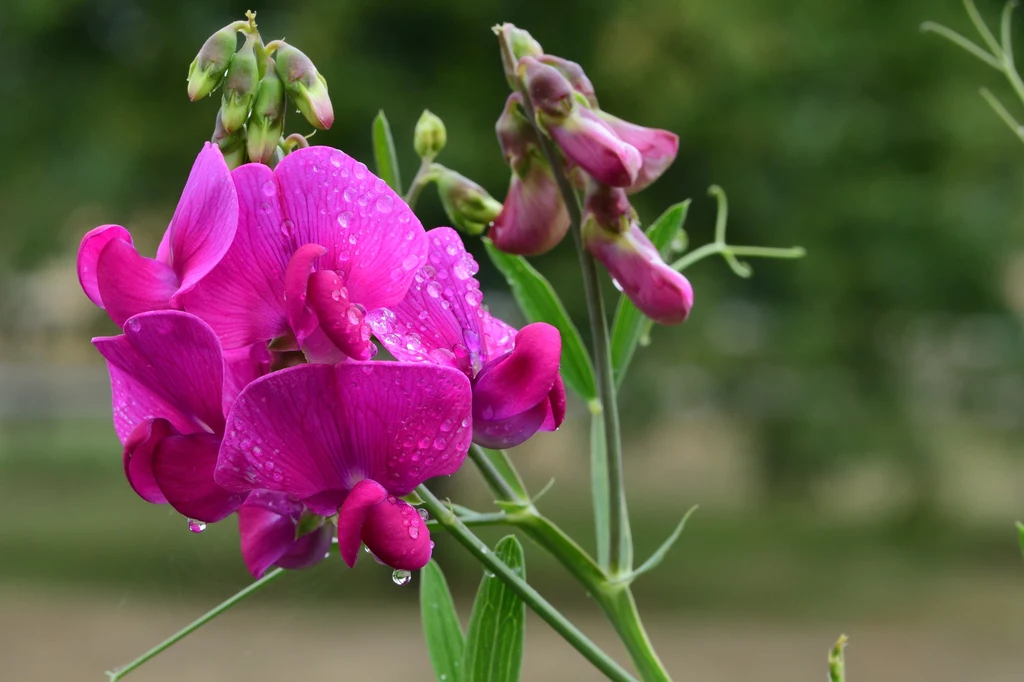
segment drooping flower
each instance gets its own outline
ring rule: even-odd
[[[559,370],[561,340],[557,329],[544,323],[529,324],[518,332],[486,311],[482,304],[483,296],[474,275],[479,269],[475,261],[466,251],[457,233],[450,228],[436,228],[428,233],[430,244],[429,263],[417,271],[414,283],[401,303],[374,312],[366,318],[375,335],[396,358],[405,362],[429,363],[457,369],[473,382],[473,441],[488,447],[510,447],[522,443],[539,430],[551,431],[558,428],[564,419],[565,393]]]
[[[625,294],[641,312],[656,322],[667,325],[678,324],[685,320],[693,306],[693,290],[688,280],[665,263],[657,249],[639,226],[624,189],[609,187],[592,182],[588,185],[582,231],[584,245],[594,258],[603,264]]]
[[[231,173],[238,191],[239,223],[232,245],[218,266],[185,298],[186,308],[209,322],[228,350],[277,339],[281,348],[291,344],[303,350],[311,361],[336,362],[346,357],[369,360],[375,350],[363,318],[367,310],[394,304],[403,298],[416,270],[425,262],[427,246],[424,230],[408,206],[387,185],[358,162],[338,150],[319,146],[296,150],[284,158],[273,171],[263,164],[245,164]]]
[[[239,528],[243,560],[251,574],[256,578],[261,578],[271,566],[292,569],[309,568],[325,558],[329,550],[335,531],[333,523],[311,512],[300,502],[283,493],[269,490],[254,490],[238,510]]]
[[[238,397],[228,417],[227,432],[220,451],[215,480],[226,489],[240,493],[260,488],[288,494],[317,514],[327,516],[338,513],[338,540],[343,558],[350,567],[356,562],[360,541],[392,568],[412,570],[422,567],[430,557],[429,532],[416,510],[399,498],[430,477],[455,473],[465,458],[471,438],[471,396],[469,382],[462,373],[448,368],[390,362],[348,362],[335,365],[304,365],[275,372],[251,383]]]
[[[181,309],[181,298],[213,269],[229,249],[236,231],[238,212],[236,191],[223,156],[216,146],[207,143],[196,159],[176,209],[154,259],[139,256],[128,230],[118,225],[102,225],[88,232],[81,242],[77,264],[79,280],[86,295],[98,306],[105,309],[115,323],[122,327],[129,317],[147,311],[167,309]]]
[[[178,311],[154,311],[128,318],[123,335],[97,338],[92,341],[109,365],[115,430],[124,447],[123,464],[129,483],[142,498],[153,503],[168,503],[184,516],[204,522],[216,522],[236,510],[245,501],[246,494],[225,490],[214,482],[213,474],[224,429],[225,415],[241,386],[261,371],[261,356],[250,348],[227,360],[212,329],[196,316]]]
[[[621,140],[637,149],[641,156],[642,164],[634,182],[626,188],[628,193],[635,193],[647,187],[663,174],[676,158],[679,146],[679,136],[667,130],[643,127],[618,118],[606,112],[598,110],[594,112]]]

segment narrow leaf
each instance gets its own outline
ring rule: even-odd
[[[608,568],[610,561],[610,500],[603,414],[598,410],[591,415],[591,458],[590,462],[592,503],[594,515],[598,564],[603,568]]]
[[[465,661],[463,673],[465,682],[515,682],[519,680],[522,660],[525,622],[525,605],[503,582],[486,572],[475,599],[466,640]],[[510,568],[525,579],[525,566],[522,546],[514,536],[510,535],[500,540],[495,548],[495,555]]]
[[[616,384],[620,386],[640,340],[650,330],[652,322],[642,314],[626,296],[620,296],[613,323],[611,345],[612,361]],[[670,206],[650,227],[647,231],[648,236],[664,258],[669,257],[673,241],[680,232],[687,216],[690,200]]]
[[[550,283],[522,257],[505,253],[497,249],[487,238],[483,240],[491,260],[507,280],[514,296],[529,322],[546,322],[556,327],[561,334],[562,346],[562,376],[566,384],[587,401],[593,400],[596,396],[596,386],[593,366],[579,333]]]
[[[378,177],[382,179],[397,193],[401,196],[402,192],[399,168],[393,138],[389,124],[382,109],[374,119],[372,127],[372,135],[373,149]]]
[[[459,682],[463,679],[462,672],[462,664],[464,652],[464,638],[452,598],[444,574],[436,562],[432,560],[421,571],[420,603],[423,626],[429,657],[437,679],[449,682]]]
[[[1019,534],[1019,539],[1022,552],[1024,554],[1024,526],[1021,522],[1017,522],[1016,524]]]
[[[838,638],[833,648],[830,650],[828,659],[829,665],[829,682],[845,682],[846,678],[845,673],[845,659],[844,652],[848,639],[845,633]]]
[[[629,580],[633,580],[640,575],[654,569],[662,562],[679,538],[684,528],[687,521],[692,514],[699,506],[694,504],[687,512],[671,534],[667,539],[643,564],[630,574]]]

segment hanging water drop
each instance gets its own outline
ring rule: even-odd
[[[403,569],[396,569],[392,574],[392,579],[395,584],[401,586],[407,585],[411,582],[412,576],[410,571]]]
[[[422,520],[425,522],[429,520],[429,514],[428,510],[422,507],[418,507],[417,511]]]
[[[207,523],[193,518],[188,518],[188,527],[190,532],[198,534],[199,533],[204,532],[207,526]]]

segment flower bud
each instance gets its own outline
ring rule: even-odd
[[[278,147],[284,128],[286,101],[284,85],[277,72],[275,64],[272,60],[267,60],[266,72],[260,82],[256,98],[246,132],[246,139],[248,156],[251,161],[266,164],[271,160]]]
[[[489,236],[496,247],[505,252],[527,256],[539,255],[551,250],[563,239],[570,225],[568,213],[552,171],[539,152],[533,151],[514,167],[510,185],[501,214],[494,220]]]
[[[282,42],[276,52],[276,60],[279,73],[284,83],[287,94],[309,123],[319,130],[329,129],[334,122],[334,112],[328,93],[326,80],[317,70],[310,59],[302,52],[293,46]]]
[[[590,109],[580,106],[569,116],[561,120],[552,119],[547,124],[547,129],[551,137],[560,148],[570,165],[578,167],[600,183],[615,187],[629,187],[636,181],[643,162],[638,150],[618,137],[609,125],[603,121]]]
[[[242,128],[248,118],[259,85],[259,68],[255,52],[256,37],[250,34],[241,48],[234,56],[228,69],[222,96],[221,117],[224,129],[230,134]]]
[[[526,117],[521,105],[522,99],[520,93],[512,93],[507,99],[505,107],[496,124],[495,128],[499,143],[507,162],[515,170],[521,162],[526,161],[531,151],[537,149],[537,139],[535,130]]]
[[[232,24],[216,32],[206,40],[196,57],[190,65],[188,77],[188,95],[191,101],[195,101],[207,96],[221,84],[237,47],[237,33]]]
[[[503,64],[507,79],[511,87],[515,90],[518,77],[517,68],[520,59],[525,56],[537,57],[543,54],[543,50],[540,44],[526,31],[521,29],[510,23],[506,23],[494,27],[494,32],[498,35],[502,45],[501,53]]]
[[[654,182],[674,161],[678,152],[679,142],[678,136],[670,131],[643,127],[618,118],[602,111],[596,111],[596,115],[613,130],[619,139],[637,149],[641,156],[642,164],[634,182],[626,188],[631,193],[642,190]]]
[[[583,96],[592,107],[597,108],[598,104],[595,91],[590,80],[580,65],[576,63],[554,55],[545,54],[537,57],[538,61],[555,68],[568,80],[575,91]]]
[[[693,305],[693,290],[688,280],[665,263],[657,249],[639,227],[623,189],[604,186],[591,182],[588,187],[582,230],[584,245],[594,258],[603,264],[622,291],[644,315],[658,323],[668,325],[681,323],[686,319]]]
[[[428,161],[432,160],[442,151],[446,144],[446,129],[442,120],[428,110],[424,110],[416,124],[414,132],[414,149],[420,158]]]
[[[217,145],[223,155],[229,169],[233,169],[245,163],[246,144],[244,130],[240,129],[228,134],[223,125],[221,112],[218,111],[214,132],[211,138],[211,142]]]
[[[531,103],[538,114],[538,118],[551,119],[561,119],[573,113],[576,107],[573,85],[557,68],[543,63],[532,57],[525,57],[519,61],[518,72],[522,79]]]
[[[446,168],[438,166],[437,186],[440,199],[445,211],[455,227],[470,235],[479,235],[489,226],[502,211],[502,204],[498,202],[478,184],[456,172]]]

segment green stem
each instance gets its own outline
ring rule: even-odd
[[[628,586],[623,586],[619,589],[611,588],[605,590],[598,600],[626,648],[641,677],[644,682],[671,682],[671,678],[656,653],[645,630],[632,594]]]
[[[516,490],[499,468],[488,455],[481,446],[474,444],[470,447],[469,458],[474,462],[489,488],[500,500],[527,504],[530,500]],[[509,462],[507,476],[519,478]],[[522,482],[517,480],[519,489],[522,490]]]
[[[108,671],[109,682],[117,682],[128,674],[207,623],[280,577],[285,573],[285,569],[277,568],[267,574],[263,577],[237,593],[220,604],[128,664],[114,671]]]
[[[431,159],[424,158],[406,193],[403,198],[404,202],[412,209],[413,209],[423,188],[436,178],[433,169],[433,164]]]
[[[417,491],[427,510],[442,526],[480,562],[511,589],[515,594],[596,667],[610,679],[619,682],[636,682],[633,677],[581,632],[533,588],[495,556],[494,552],[476,536],[424,485],[419,485]]]

